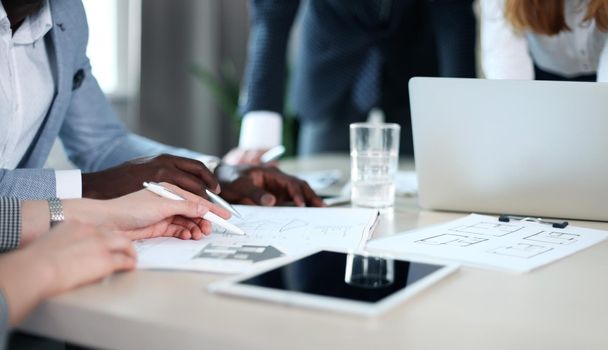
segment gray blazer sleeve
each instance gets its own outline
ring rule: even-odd
[[[48,169],[17,169],[13,170],[5,169],[0,169],[0,197],[17,197],[22,200],[42,199],[56,197],[56,183],[54,170]]]
[[[8,305],[4,296],[0,290],[0,349],[5,349],[7,339],[9,331],[9,310]]]
[[[192,158],[202,155],[197,152],[171,147],[134,134],[129,132],[119,120],[91,72],[91,66],[83,51],[83,62],[81,66],[85,74],[84,82],[72,95],[72,99],[64,123],[61,128],[59,135],[68,156],[72,162],[84,172],[99,171],[138,157],[156,155],[162,153],[167,153]]]
[[[0,253],[6,252],[15,249],[19,246],[21,235],[22,220],[21,211],[21,202],[16,198],[0,197]]]

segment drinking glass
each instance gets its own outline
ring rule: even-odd
[[[359,252],[347,252],[345,274],[344,281],[348,284],[355,287],[371,289],[378,288],[386,288],[394,283],[394,259],[384,256],[373,256],[364,251]]]
[[[391,123],[352,123],[350,127],[351,161],[351,200],[354,205],[363,207],[382,208],[393,206],[395,195],[395,175],[398,167],[399,145],[400,125]]]

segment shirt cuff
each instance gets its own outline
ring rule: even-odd
[[[220,163],[221,162],[220,158],[214,156],[206,155],[201,155],[193,159],[200,161],[201,162],[213,173],[214,171]]]
[[[270,111],[253,111],[245,114],[241,126],[239,144],[239,148],[246,149],[268,149],[282,144],[282,119],[280,114]]]
[[[56,197],[62,199],[82,198],[82,176],[80,170],[76,169],[77,170],[61,170],[55,171],[56,187]]]

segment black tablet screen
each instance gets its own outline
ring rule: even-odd
[[[322,251],[288,264],[239,282],[241,284],[303,293],[370,303],[375,303],[403,289],[443,267],[439,265],[426,264],[399,260],[388,260],[391,265],[391,277],[384,282],[371,286],[358,280],[353,276],[349,276],[349,269],[347,269],[347,254],[327,251]]]

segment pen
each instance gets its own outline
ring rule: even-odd
[[[205,191],[207,195],[210,199],[213,202],[219,205],[225,209],[229,211],[234,215],[239,218],[242,218],[242,215],[230,204],[218,195],[212,192],[207,189],[205,189]]]
[[[284,154],[286,150],[284,146],[283,145],[279,145],[270,149],[261,155],[260,160],[262,164],[267,164],[273,161],[278,159]]]
[[[209,211],[203,215],[202,218],[220,226],[227,230],[229,232],[240,235],[245,235],[245,232],[241,229],[222,218],[213,213]],[[146,189],[162,197],[173,200],[186,200],[177,194],[157,183],[151,182],[144,182],[143,185]]]

